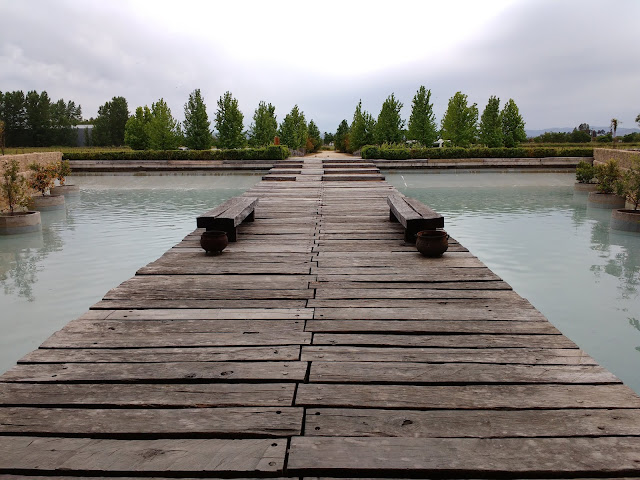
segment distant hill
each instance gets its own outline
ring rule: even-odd
[[[526,130],[527,137],[536,137],[544,133],[549,132],[563,132],[568,133],[573,131],[574,127],[558,127],[554,128],[550,128],[539,130]],[[618,127],[616,134],[618,136],[623,136],[630,133],[640,132],[640,129],[636,128],[632,128]],[[610,131],[610,126],[589,126],[596,131],[601,130]]]

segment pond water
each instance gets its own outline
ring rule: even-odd
[[[640,393],[640,255],[640,236],[609,230],[609,211],[587,208],[586,195],[573,193],[574,174],[427,172],[387,172],[387,179],[405,194],[419,199],[445,215],[447,230],[547,316],[552,323],[635,390]],[[108,290],[134,275],[137,269],[160,256],[195,228],[195,217],[232,196],[242,193],[260,179],[261,174],[232,174],[193,176],[86,176],[69,179],[82,187],[79,197],[69,197],[65,211],[42,213],[43,232],[0,238],[0,337],[0,371],[6,370],[55,331],[99,301]]]
[[[610,211],[587,206],[587,195],[573,192],[574,173],[418,173],[414,171],[386,173],[387,180],[405,194],[418,199],[445,216],[445,229],[544,314],[556,327],[640,394],[640,235],[609,229]]]
[[[66,198],[66,210],[42,213],[42,232],[0,237],[0,372],[4,372],[25,354],[36,348],[49,336],[68,322],[87,311],[89,307],[101,299],[107,291],[134,275],[137,269],[157,258],[196,228],[195,217],[229,198],[241,194],[261,179],[261,173],[244,173],[196,176],[70,176],[67,183],[81,185],[80,196]]]

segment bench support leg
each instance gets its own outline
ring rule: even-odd
[[[253,222],[255,219],[255,210],[254,210],[250,213],[251,214],[247,216],[244,221],[249,222]]]
[[[398,223],[398,220],[393,212],[394,211],[390,211],[389,216],[389,220],[392,222]]]

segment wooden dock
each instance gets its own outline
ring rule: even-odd
[[[110,477],[197,478],[329,478],[333,477],[400,478],[631,478],[640,475],[640,398],[556,329],[536,309],[454,239],[443,258],[425,259],[403,241],[402,226],[390,222],[386,196],[396,191],[369,165],[312,159],[278,168],[244,195],[259,197],[254,222],[240,226],[238,239],[219,256],[206,256],[199,246],[198,230],[107,294],[83,316],[72,321],[0,377],[0,479]]]

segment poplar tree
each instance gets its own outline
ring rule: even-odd
[[[275,112],[275,107],[271,103],[267,104],[263,101],[260,101],[258,107],[255,111],[253,117],[253,122],[250,127],[249,144],[254,147],[260,147],[272,144],[277,133],[278,126]]]
[[[339,125],[337,129],[336,133],[334,137],[334,144],[337,151],[345,152],[349,145],[349,125],[345,118]]]
[[[502,134],[505,147],[513,148],[518,146],[522,142],[526,141],[525,123],[516,104],[513,99],[509,99],[500,114],[502,129]]]
[[[449,100],[447,109],[441,123],[441,138],[445,140],[449,140],[453,146],[464,147],[469,147],[471,143],[475,141],[477,131],[476,127],[478,116],[478,110],[475,103],[469,106],[467,104],[467,95],[458,92]]]
[[[395,99],[393,92],[384,102],[377,120],[376,127],[376,139],[378,143],[397,143],[403,141],[403,134],[404,122],[400,116],[400,110],[404,107],[402,103]]]
[[[243,130],[243,115],[238,106],[238,102],[228,90],[224,95],[220,97],[217,103],[218,107],[215,124],[218,132],[218,147],[231,149],[236,148],[243,148],[246,144],[246,139]]]
[[[147,106],[143,107],[137,107],[134,115],[129,118],[125,126],[125,144],[136,150],[145,150],[150,148],[148,125],[151,120],[151,112]]]
[[[304,113],[300,111],[298,106],[296,104],[292,109],[290,113],[286,115],[281,124],[278,132],[282,143],[293,149],[300,149],[305,147],[308,134],[308,129],[305,118]]]
[[[312,149],[315,152],[319,150],[322,143],[321,133],[320,133],[319,129],[313,120],[311,120],[308,125],[308,139],[310,140]]]
[[[185,116],[184,127],[185,142],[187,147],[196,150],[210,150],[213,140],[210,128],[210,121],[209,121],[204,100],[199,89],[195,89],[189,96],[188,102],[184,105],[184,112]]]
[[[412,106],[412,110],[408,124],[407,138],[418,142],[427,147],[431,147],[438,137],[437,126],[433,109],[433,104],[430,102],[431,92],[421,85],[413,99]]]
[[[375,128],[376,122],[372,115],[366,111],[362,111],[361,101],[358,102],[349,131],[349,151],[357,151],[366,145],[375,143]]]
[[[157,102],[152,104],[151,113],[151,119],[147,125],[147,129],[149,138],[149,147],[154,150],[173,150],[178,148],[181,138],[180,124],[172,117],[171,111],[166,102],[161,98]]]
[[[502,147],[503,145],[502,125],[499,106],[500,100],[496,96],[491,96],[486,107],[485,108],[480,119],[479,130],[479,142],[491,148]]]
[[[92,130],[92,141],[95,146],[119,146],[124,144],[125,131],[125,127],[129,117],[128,105],[125,97],[119,97],[113,97],[112,100],[99,107],[98,111],[98,115],[94,122],[94,126]]]

